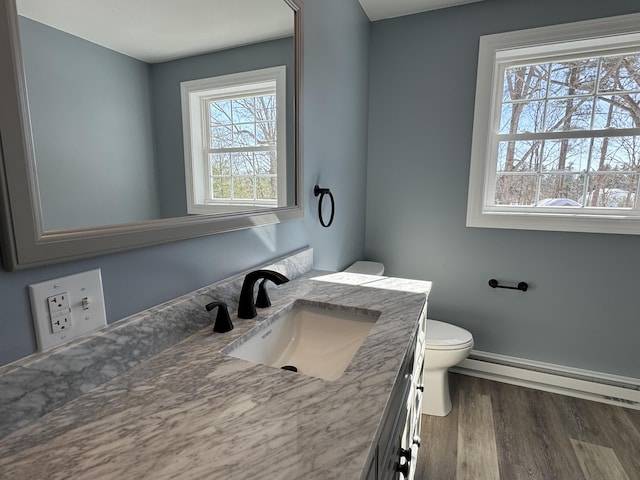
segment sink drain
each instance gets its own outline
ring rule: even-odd
[[[297,367],[296,367],[292,365],[284,365],[286,366],[282,366],[281,369],[296,372],[298,371]]]

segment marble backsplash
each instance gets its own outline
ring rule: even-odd
[[[240,290],[245,274],[259,268],[268,268],[283,274],[292,280],[311,270],[313,266],[313,250],[307,248],[256,267],[121,320],[85,337],[44,353],[39,353],[0,368],[0,438],[30,423],[51,411],[117,376],[143,361],[212,324],[216,312],[207,312],[203,306],[213,301],[226,302],[230,312],[236,312]]]

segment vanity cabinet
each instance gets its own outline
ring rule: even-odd
[[[211,318],[204,315],[203,306],[213,298],[234,302],[244,275],[154,308],[120,325],[110,326],[90,338],[1,372],[0,381],[25,388],[13,404],[0,399],[4,411],[21,412],[17,406],[34,405],[21,399],[56,398],[89,381],[88,372],[120,368],[119,358],[131,367],[88,392],[78,393],[66,404],[51,407],[46,416],[34,419],[29,412],[11,416],[15,429],[0,439],[0,478],[66,478],[93,477],[157,479],[172,471],[178,477],[193,478],[204,472],[210,478],[233,480],[286,478],[312,480],[343,479],[354,480],[411,480],[418,447],[413,442],[419,425],[421,396],[419,372],[424,358],[424,312],[431,282],[381,276],[362,285],[344,283],[343,273],[313,271],[283,285],[271,292],[272,306],[256,321],[237,321],[233,330],[223,334],[211,332]],[[342,377],[329,381],[269,367],[223,354],[222,350],[264,321],[281,316],[295,307],[304,304],[354,312],[375,310],[379,316]],[[156,353],[145,356],[131,353],[130,345],[142,342]],[[196,331],[167,346],[167,332]],[[47,384],[50,364],[66,374]],[[92,367],[77,371],[77,358],[87,359]],[[339,437],[317,434],[323,424],[330,433],[340,428]],[[118,462],[100,461],[106,448]],[[212,451],[224,451],[224,455],[211,455]],[[293,452],[289,440],[296,439]],[[74,452],[84,452],[80,459]]]
[[[423,389],[422,380],[426,329],[426,304],[419,318],[417,333],[407,351],[405,358],[388,402],[378,439],[373,452],[373,458],[368,468],[362,477],[363,480],[413,480],[419,444],[419,439]]]
[[[362,480],[376,480],[377,478],[377,446],[376,446],[373,458],[372,459],[369,464],[369,466],[366,470],[367,473],[363,476]]]

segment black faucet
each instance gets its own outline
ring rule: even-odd
[[[265,307],[271,304],[264,285],[265,281],[269,280],[278,285],[290,281],[287,277],[277,272],[269,270],[257,270],[246,274],[242,287],[239,301],[237,314],[239,318],[249,319],[253,318],[257,315],[256,308],[256,303],[258,307]],[[264,279],[259,288],[258,300],[255,304],[253,297],[255,283],[260,279]]]
[[[223,302],[211,302],[205,306],[206,310],[210,311],[214,308],[218,307],[218,310],[216,318],[213,329],[214,332],[223,333],[227,332],[233,329],[234,327],[232,323],[228,312],[227,305]]]

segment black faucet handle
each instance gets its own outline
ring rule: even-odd
[[[266,282],[269,280],[273,282],[277,285],[288,282],[288,278],[278,272],[268,270],[264,270],[261,272],[268,272],[263,279],[259,284],[258,291],[255,303],[255,306],[259,308],[265,308],[271,306],[271,302],[267,292],[266,286]]]
[[[234,327],[229,315],[227,306],[225,302],[216,301],[218,302],[212,302],[206,305],[205,307],[207,311],[210,311],[217,307],[218,309],[213,329],[214,332],[223,333],[227,332],[233,329]]]
[[[267,292],[266,285],[267,280],[265,277],[259,284],[258,291],[255,303],[255,306],[259,308],[265,308],[271,306],[271,302]]]

